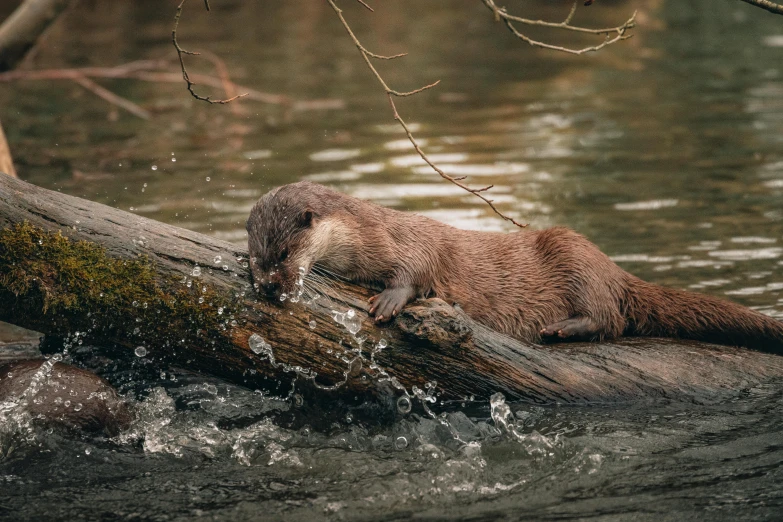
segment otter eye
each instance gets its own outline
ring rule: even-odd
[[[281,253],[279,258],[279,262],[283,262],[288,256],[288,250],[286,247]]]

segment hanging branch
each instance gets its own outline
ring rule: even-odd
[[[186,50],[180,47],[177,38],[177,33],[179,21],[182,13],[183,6],[186,0],[182,0],[177,8],[174,20],[174,26],[172,32],[172,41],[177,51],[182,72],[182,76],[186,83],[188,90],[195,99],[214,104],[225,104],[247,95],[248,93],[239,94],[229,98],[214,100],[209,96],[202,96],[196,93],[193,88],[196,84],[191,80],[186,68],[184,61],[184,55],[200,55],[200,53]],[[205,7],[207,11],[210,11],[209,1],[205,0]]]
[[[773,13],[783,15],[783,5],[779,4],[766,0],[741,0],[744,2],[756,6]]]
[[[505,8],[498,7],[493,0],[481,0],[493,12],[496,21],[503,21],[510,31],[518,38],[533,46],[578,55],[590,52],[594,52],[620,41],[628,39],[632,36],[626,32],[635,26],[636,11],[624,24],[616,27],[594,29],[570,25],[578,5],[578,0],[574,1],[569,14],[563,22],[551,22],[527,19],[509,14]],[[532,39],[518,30],[513,22],[530,26],[538,26],[575,32],[598,35],[605,35],[604,41],[600,44],[577,49],[568,48]],[[586,2],[585,5],[589,5],[593,2]]]
[[[409,127],[399,114],[394,101],[394,97],[408,97],[422,92],[432,88],[439,84],[440,80],[409,92],[402,92],[391,89],[379,73],[373,64],[371,58],[383,60],[389,60],[405,56],[407,53],[389,56],[379,55],[368,51],[357,38],[342,14],[342,10],[331,0],[326,0],[335,12],[357,48],[360,52],[365,62],[384,90],[388,98],[393,114],[394,119],[401,125],[413,147],[421,158],[438,174],[444,179],[484,201],[497,215],[519,227],[524,227],[528,225],[519,223],[511,217],[504,214],[495,207],[492,200],[482,194],[491,189],[493,184],[479,188],[472,188],[462,183],[466,176],[452,177],[434,164],[424,152],[414,137]],[[357,0],[362,4],[369,8],[362,0]]]

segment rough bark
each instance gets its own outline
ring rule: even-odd
[[[25,0],[0,26],[0,71],[6,71],[14,68],[17,64],[34,45],[39,37],[44,31],[73,0]]]
[[[366,315],[369,290],[335,281],[331,304],[322,298],[311,304],[259,300],[252,290],[245,249],[216,239],[82,199],[46,190],[7,176],[0,176],[0,320],[50,334],[131,351],[142,345],[150,357],[254,387],[283,382],[286,389],[298,370],[300,382],[312,378],[323,386],[343,382],[338,391],[356,395],[375,392],[386,371],[410,392],[434,380],[441,398],[485,397],[500,391],[510,398],[544,402],[582,402],[682,396],[713,398],[722,391],[735,391],[771,377],[783,376],[783,358],[745,350],[666,340],[638,339],[612,343],[542,346],[526,345],[482,327],[457,310],[436,299],[419,302],[403,311],[392,326],[379,329]],[[331,310],[343,311],[355,309],[362,328],[355,337],[333,319]],[[375,368],[369,355],[382,337],[389,345],[374,354]],[[265,341],[255,343],[256,353],[250,349],[249,340],[254,333]],[[366,337],[359,355],[357,338]]]

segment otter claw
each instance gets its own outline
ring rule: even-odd
[[[415,295],[415,292],[412,287],[394,287],[386,289],[378,295],[372,297],[372,306],[368,312],[372,315],[376,315],[375,321],[379,323],[389,321],[396,317],[406,304],[412,300]]]

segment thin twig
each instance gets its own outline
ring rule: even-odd
[[[361,4],[367,9],[372,12],[374,12],[374,9],[367,4],[364,0],[356,0]]]
[[[578,0],[574,1],[567,17],[563,22],[552,22],[528,19],[509,14],[505,8],[498,7],[493,0],[482,0],[485,5],[492,11],[497,22],[502,20],[511,32],[518,38],[533,46],[578,55],[599,50],[607,46],[632,37],[627,32],[635,26],[636,12],[622,25],[616,27],[596,29],[570,25],[577,8]],[[569,48],[532,39],[517,29],[513,22],[531,26],[538,26],[575,32],[606,36],[605,40],[600,44],[577,49]]]
[[[247,95],[247,93],[241,94],[225,99],[212,100],[210,96],[201,96],[194,91],[193,86],[196,85],[191,79],[187,71],[184,61],[184,55],[198,55],[201,53],[186,50],[180,47],[177,38],[177,33],[179,21],[182,13],[183,6],[186,0],[182,0],[177,8],[174,20],[174,26],[172,32],[172,42],[176,49],[181,67],[182,73],[182,77],[186,82],[188,90],[195,99],[205,101],[211,104],[225,104]],[[205,0],[205,6],[208,12],[210,10],[209,1]]]
[[[773,13],[783,15],[783,5],[777,4],[767,0],[741,0],[747,3],[761,8]]]
[[[118,106],[139,117],[147,120],[151,117],[150,113],[136,104],[110,91],[84,76],[75,76],[72,80],[86,89],[112,104]]]
[[[527,226],[502,213],[494,206],[493,202],[482,194],[490,189],[493,185],[475,189],[460,182],[464,177],[456,178],[447,174],[432,162],[419,145],[405,121],[401,118],[394,102],[394,97],[405,97],[420,93],[438,85],[439,81],[433,83],[408,92],[402,92],[391,89],[373,65],[371,58],[382,59],[391,59],[405,55],[397,55],[389,57],[374,54],[364,48],[350,27],[343,15],[341,10],[333,0],[326,0],[335,12],[355,45],[360,52],[365,62],[384,90],[388,98],[393,114],[394,119],[402,126],[409,140],[420,157],[438,174],[444,179],[484,201],[497,215],[519,227]]]

